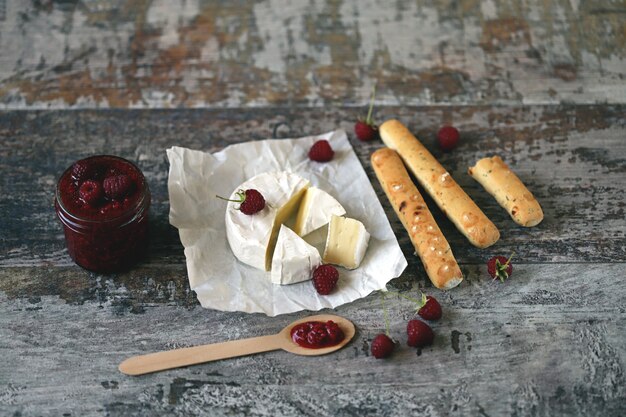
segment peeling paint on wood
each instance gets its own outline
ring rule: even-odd
[[[378,83],[378,102],[388,105],[463,104],[625,103],[626,35],[624,28],[624,6],[608,0],[585,2],[566,0],[501,1],[481,0],[415,2],[404,0],[391,3],[378,0],[299,1],[271,0],[248,2],[186,0],[180,4],[163,0],[11,1],[1,0],[0,11],[0,109],[37,108],[255,107],[273,105],[325,106],[330,104],[360,105],[367,101],[374,83]]]

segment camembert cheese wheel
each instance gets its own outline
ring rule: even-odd
[[[283,171],[263,173],[258,175],[243,183],[233,191],[230,199],[236,199],[237,190],[255,189],[262,194],[266,202],[265,208],[259,212],[252,215],[247,215],[238,210],[238,203],[232,201],[228,203],[225,216],[226,231],[228,242],[235,257],[242,262],[259,269],[270,271],[272,256],[280,227],[297,209],[302,198],[311,183],[295,174]]]
[[[333,215],[340,216],[344,215],[346,211],[336,199],[324,191],[316,187],[310,187],[306,191],[297,214],[294,230],[299,236],[304,236],[324,226],[329,223]]]

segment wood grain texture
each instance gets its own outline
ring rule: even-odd
[[[439,298],[445,317],[432,325],[437,335],[435,345],[420,352],[406,347],[405,324],[412,316],[410,303],[391,295],[388,304],[392,333],[402,343],[391,361],[377,361],[369,356],[369,342],[385,327],[378,294],[335,309],[357,325],[357,336],[346,348],[330,356],[304,359],[279,351],[136,378],[125,377],[116,370],[121,359],[155,351],[275,333],[303,313],[269,318],[259,314],[225,313],[202,309],[188,286],[182,246],[168,220],[166,147],[177,145],[213,152],[235,142],[273,137],[298,137],[342,127],[350,132],[358,109],[339,107],[304,109],[282,107],[262,109],[186,110],[13,111],[0,114],[0,324],[0,415],[42,416],[125,415],[370,416],[400,415],[623,416],[626,381],[626,292],[621,279],[626,258],[626,151],[624,105],[582,106],[538,106],[388,107],[377,109],[377,120],[395,117],[407,124],[501,229],[503,239],[486,252],[470,246],[430,201],[426,200],[454,252],[466,278],[458,288],[444,293],[433,288],[374,176],[368,157],[382,142],[363,143],[349,137],[376,190],[410,263],[404,275],[390,283],[392,288],[416,296],[419,288]],[[105,151],[135,160],[147,176],[153,195],[149,255],[129,272],[112,275],[91,274],[74,265],[67,255],[59,222],[55,219],[52,201],[56,179],[77,158]],[[465,171],[474,161],[497,151],[541,202],[547,217],[533,229],[521,228]],[[485,261],[490,255],[515,253],[513,278],[505,284],[493,283],[486,277]],[[462,131],[462,143],[453,153],[443,154],[434,145],[434,134],[442,123],[453,123]]]
[[[174,2],[163,0],[41,0],[31,1],[5,0],[0,13],[0,108],[39,108],[226,107],[281,105],[323,106],[336,103],[360,105],[367,101],[374,82],[379,82],[378,101],[387,105],[528,103],[625,103],[626,37],[623,2],[564,0],[466,0],[394,1],[369,0],[305,1],[274,0],[246,1],[215,0]]]
[[[371,296],[336,310],[357,324],[358,330],[355,340],[342,350],[330,356],[303,358],[279,351],[140,377],[125,377],[117,371],[117,364],[126,357],[154,351],[274,333],[302,314],[282,316],[269,320],[261,315],[208,311],[198,307],[187,309],[163,304],[150,307],[142,314],[117,314],[110,300],[88,301],[79,306],[69,304],[55,296],[45,296],[37,300],[0,298],[0,395],[0,414],[9,415],[143,415],[353,416],[408,415],[415,413],[426,416],[521,415],[622,416],[624,411],[626,351],[623,341],[626,330],[626,308],[623,287],[617,277],[622,275],[623,264],[557,265],[517,265],[514,277],[505,286],[485,279],[485,267],[468,267],[468,279],[456,290],[437,294],[444,307],[444,318],[433,325],[436,334],[435,345],[420,352],[406,346],[405,323],[411,316],[411,304],[401,299],[388,300],[391,332],[402,343],[391,360],[377,361],[369,356],[369,343],[385,327],[378,296]],[[12,274],[2,268],[0,278],[5,282]]]
[[[375,116],[380,120],[396,116],[409,126],[502,232],[503,239],[493,248],[493,252],[516,252],[521,262],[604,262],[626,258],[625,193],[626,152],[624,106],[563,106],[507,107],[404,107],[380,109]],[[295,137],[325,132],[341,127],[350,132],[358,112],[352,109],[334,108],[313,110],[278,108],[274,109],[230,110],[35,112],[8,112],[0,115],[0,139],[6,145],[0,150],[3,178],[1,208],[0,229],[4,231],[0,249],[0,267],[71,266],[72,262],[65,253],[63,237],[52,208],[56,179],[74,161],[91,154],[113,153],[135,161],[147,176],[153,197],[150,254],[144,265],[153,268],[172,263],[182,264],[184,259],[175,229],[168,224],[167,213],[169,209],[166,185],[168,167],[164,149],[173,145],[214,152],[231,143],[273,137]],[[500,154],[538,199],[546,214],[546,219],[536,229],[524,229],[511,222],[507,213],[465,171],[478,159],[493,153]],[[482,263],[487,252],[470,247],[430,199],[427,203],[460,263]],[[463,133],[463,139],[456,152],[444,154],[435,147],[435,134],[441,123],[454,123]],[[381,142],[362,143],[351,136],[352,143],[386,210],[392,212],[369,164],[370,152],[382,146]],[[398,232],[403,247],[410,248],[408,237]],[[399,231],[402,225],[391,215],[392,223]],[[25,236],[25,229],[33,233]]]

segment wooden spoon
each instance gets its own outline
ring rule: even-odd
[[[168,369],[242,356],[281,349],[298,355],[311,356],[328,354],[342,348],[355,336],[355,328],[352,322],[342,317],[325,314],[305,317],[293,322],[276,334],[218,343],[171,350],[132,357],[122,362],[118,367],[121,372],[128,375],[140,375]],[[345,337],[338,345],[316,349],[301,347],[291,340],[291,329],[296,325],[310,321],[325,322],[329,320],[335,321],[344,333]]]

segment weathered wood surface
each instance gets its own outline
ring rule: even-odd
[[[446,103],[494,104],[499,103],[625,103],[626,39],[625,2],[606,0],[504,0],[365,1],[361,0],[311,1],[268,0],[250,1],[214,0],[209,1],[127,0],[0,0],[0,107],[7,109],[23,108],[114,107],[222,107],[288,105],[364,104],[375,82],[379,83],[379,101],[387,105],[412,105]]]
[[[129,416],[179,415],[318,416],[389,416],[408,415],[439,416],[623,416],[626,392],[624,336],[626,329],[622,264],[561,265],[537,264],[519,266],[514,280],[505,286],[484,281],[484,268],[471,267],[472,279],[456,291],[439,295],[445,307],[445,318],[433,326],[437,335],[434,346],[420,353],[405,346],[404,328],[411,307],[406,301],[389,302],[392,332],[404,343],[391,360],[377,361],[368,354],[368,342],[385,328],[378,297],[373,296],[338,309],[338,313],[358,324],[357,339],[341,351],[327,357],[301,358],[280,351],[139,377],[126,377],[118,372],[115,365],[128,356],[164,349],[274,333],[301,314],[282,316],[270,320],[262,316],[179,308],[170,304],[167,295],[138,314],[114,309],[115,296],[79,305],[69,305],[57,297],[45,296],[36,300],[0,298],[1,355],[0,374],[11,378],[0,386],[0,414],[30,416],[92,415]],[[118,287],[118,297],[126,297],[116,278],[99,278],[101,288]],[[154,276],[155,272],[138,270],[135,275]],[[11,279],[10,271],[2,270],[2,280]],[[185,271],[169,271],[170,275],[182,275]]]
[[[182,247],[175,230],[168,223],[166,147],[177,145],[213,152],[235,142],[273,137],[297,137],[342,127],[349,131],[358,111],[352,108],[296,109],[283,107],[262,109],[41,112],[23,111],[0,113],[0,327],[0,415],[110,415],[247,415],[254,416],[451,415],[622,416],[626,411],[626,291],[622,279],[626,255],[626,140],[625,105],[585,105],[510,107],[472,106],[456,107],[384,107],[377,112],[378,118],[397,117],[403,119],[501,229],[503,237],[495,247],[482,251],[470,246],[434,206],[430,204],[468,279],[459,288],[445,293],[433,289],[373,175],[368,158],[381,142],[363,143],[350,138],[385,208],[410,263],[402,277],[392,282],[392,287],[412,295],[421,287],[441,300],[445,317],[434,325],[436,345],[419,353],[406,347],[405,325],[412,307],[401,298],[388,303],[392,334],[404,344],[389,361],[376,361],[368,355],[370,340],[385,327],[378,294],[335,310],[355,322],[358,336],[347,348],[331,356],[302,359],[280,351],[135,378],[122,376],[115,367],[126,357],[152,351],[272,333],[305,313],[269,318],[259,314],[225,313],[201,309],[187,283]],[[65,253],[63,236],[51,205],[55,183],[63,169],[80,157],[103,152],[121,155],[137,162],[148,178],[153,197],[150,250],[146,260],[125,274],[93,275],[74,265]],[[541,201],[547,218],[533,229],[518,228],[497,204],[464,173],[468,165],[492,151],[500,153]],[[504,285],[487,280],[484,261],[493,254],[507,254],[516,251],[514,277]],[[452,122],[463,131],[462,145],[451,154],[441,154],[433,144],[434,133],[443,122]]]
[[[536,106],[532,107],[401,107],[379,109],[375,115],[381,120],[392,117],[403,119],[500,228],[504,237],[493,250],[500,252],[518,251],[532,262],[603,262],[626,258],[624,221],[626,206],[624,188],[626,171],[625,106]],[[364,144],[354,138],[351,129],[359,112],[355,109],[337,108],[309,110],[301,109],[274,108],[270,109],[208,111],[189,110],[163,111],[9,112],[0,119],[1,150],[3,175],[2,189],[4,209],[9,214],[0,218],[6,252],[0,266],[67,266],[72,264],[65,254],[64,243],[51,207],[56,181],[62,170],[76,160],[91,154],[113,153],[136,161],[149,178],[155,214],[169,211],[166,185],[168,166],[164,149],[174,145],[213,152],[231,143],[271,137],[296,137],[326,132],[341,127],[349,132],[356,151],[376,187],[382,201],[386,201],[369,165],[369,156],[382,142]],[[540,201],[547,217],[539,227],[529,229],[518,227],[500,207],[465,171],[478,159],[497,152],[509,163]],[[169,224],[166,216],[156,216],[152,251],[147,264],[182,263],[184,256],[178,249],[177,232]],[[459,261],[463,263],[481,263],[486,253],[471,246],[444,216],[430,204]],[[436,131],[442,123],[453,123],[463,131],[463,142],[455,152],[443,155],[434,144]],[[401,241],[408,246],[409,238],[401,235]],[[401,223],[391,216],[395,228]],[[34,234],[24,236],[24,230],[32,230]]]

